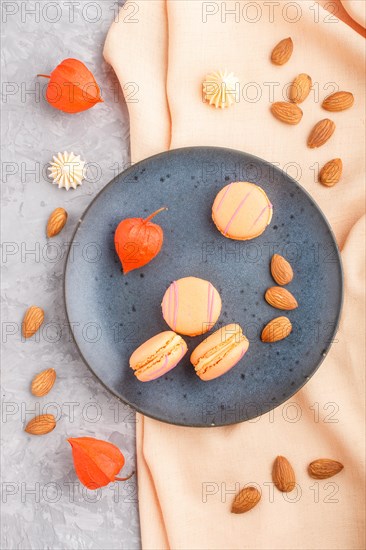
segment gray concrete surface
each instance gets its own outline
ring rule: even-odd
[[[2,515],[1,544],[3,549],[136,549],[140,547],[136,486],[135,477],[128,485],[114,484],[96,492],[86,490],[76,479],[67,437],[90,436],[111,441],[120,447],[126,458],[125,473],[135,468],[135,414],[106,391],[82,362],[72,340],[63,305],[63,271],[67,248],[80,215],[99,191],[128,164],[128,116],[126,107],[118,95],[118,84],[113,73],[103,60],[102,51],[105,35],[120,3],[112,0],[66,2],[66,1],[2,1],[2,180],[1,184],[2,242],[2,412],[1,435],[2,461]],[[103,103],[79,115],[68,115],[51,108],[43,97],[47,81],[36,77],[37,73],[48,73],[67,57],[79,58],[91,69],[102,89]],[[46,175],[46,168],[53,155],[64,149],[79,154],[88,162],[87,177],[81,188],[67,192],[52,185]],[[25,341],[21,339],[20,326],[25,309],[34,303],[45,310],[45,324],[37,336]],[[49,366],[57,370],[57,381],[50,394],[40,399],[32,396],[29,388],[32,376]],[[42,437],[29,436],[23,430],[27,421],[40,412],[54,413],[57,419],[56,430]],[[61,205],[69,214],[67,226],[50,244],[45,237],[45,227],[50,212]]]

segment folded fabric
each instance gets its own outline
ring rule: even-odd
[[[108,35],[105,47],[105,58],[114,68],[124,90],[132,83],[138,91],[133,103],[125,93],[130,116],[132,162],[164,150],[190,145],[215,145],[244,150],[272,162],[298,180],[314,197],[331,223],[342,251],[345,276],[345,299],[341,325],[332,348],[322,366],[306,386],[285,405],[253,421],[222,428],[198,429],[170,426],[140,415],[137,419],[137,453],[142,544],[144,549],[343,549],[362,549],[365,545],[363,525],[364,515],[364,335],[365,222],[364,217],[364,39],[342,21],[329,19],[330,14],[314,1],[290,2],[217,2],[165,0],[134,1],[126,3]],[[287,84],[302,71],[313,78],[313,91],[301,107],[304,113],[302,124],[292,127],[276,121],[269,112],[270,102],[284,100]],[[202,100],[202,82],[206,74],[222,68],[233,71],[240,81],[240,100],[227,111],[210,107]],[[300,489],[296,496],[286,496],[271,489],[271,466],[278,453],[287,456],[295,468]],[[252,512],[240,516],[229,513],[234,491],[248,482],[257,482],[263,490],[262,502]],[[345,470],[337,477],[321,482],[310,479],[305,466],[319,456],[333,458],[345,464]],[[323,118],[331,118],[336,123],[336,133],[324,147],[315,150],[306,148],[306,139],[313,125]],[[323,97],[338,89],[351,91],[356,98],[353,108],[343,113],[329,113],[320,108]],[[345,168],[341,182],[331,189],[317,183],[317,170],[331,158],[342,157]],[[271,65],[270,53],[275,44],[289,35],[294,41],[294,52],[290,61],[282,67]],[[127,16],[132,4],[136,13],[134,24]]]
[[[350,17],[352,18],[363,27],[366,27],[366,2],[358,0],[342,0],[343,5]]]

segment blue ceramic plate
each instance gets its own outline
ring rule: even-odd
[[[257,417],[287,400],[305,384],[318,368],[328,351],[337,328],[342,302],[342,271],[338,249],[332,232],[324,216],[308,194],[290,177],[265,161],[242,152],[222,148],[192,147],[163,153],[138,163],[115,178],[94,200],[84,214],[76,230],[66,265],[65,292],[67,312],[78,348],[86,363],[105,386],[129,405],[148,416],[170,423],[188,426],[214,426],[232,424]],[[210,382],[203,382],[197,377],[187,354],[180,364],[165,376],[150,383],[140,383],[129,368],[129,358],[136,347],[155,334],[168,328],[163,319],[160,305],[165,291],[173,280],[190,275],[210,280],[221,294],[223,307],[216,329],[221,325],[234,322],[239,323],[250,341],[249,350],[240,363],[222,377]],[[233,241],[221,236],[211,220],[211,206],[218,191],[230,181],[252,181],[263,187],[274,206],[274,214],[270,225],[260,237],[248,242]],[[170,208],[155,219],[164,230],[165,238],[162,251],[151,263],[124,276],[114,249],[114,231],[120,220],[129,217],[144,217],[163,206]],[[289,338],[273,344],[262,344],[259,335],[264,325],[273,318],[284,313],[265,303],[264,296],[266,289],[275,284],[270,275],[269,264],[272,253],[281,253],[291,262],[296,276],[288,287],[298,300],[299,308],[287,313],[294,327]],[[187,338],[190,352],[205,337]]]

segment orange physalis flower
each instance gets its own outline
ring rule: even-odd
[[[63,61],[52,71],[50,75],[40,74],[36,76],[50,78],[46,93],[46,99],[55,108],[68,113],[76,113],[89,109],[99,102],[103,102],[98,84],[97,84],[93,75],[85,65],[85,64],[76,59],[69,58]]]
[[[116,477],[119,471],[123,468],[125,461],[123,454],[116,446],[108,442],[89,437],[81,437],[79,438],[69,438],[68,441],[72,448],[74,464],[76,473],[81,483],[90,489],[96,489],[107,485],[111,482],[118,481],[124,481],[130,479],[134,472],[129,476],[125,478]]]

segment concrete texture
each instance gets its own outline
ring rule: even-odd
[[[60,0],[52,2],[22,1],[2,2],[2,226],[2,401],[2,549],[136,549],[140,547],[136,489],[136,478],[127,484],[115,484],[93,493],[79,484],[74,471],[67,437],[90,436],[111,441],[120,447],[126,458],[125,474],[135,468],[135,417],[133,412],[105,390],[80,359],[67,324],[63,302],[63,273],[66,251],[79,217],[96,194],[118,173],[128,165],[128,117],[115,76],[102,57],[104,38],[118,7],[118,2],[111,0],[68,2]],[[81,114],[71,115],[60,112],[48,105],[43,96],[48,81],[36,77],[37,73],[50,73],[64,58],[76,57],[87,64],[101,87],[104,102]],[[76,190],[60,190],[48,181],[46,168],[53,155],[64,149],[79,154],[88,164],[86,181]],[[38,335],[24,342],[21,337],[20,326],[25,309],[34,304],[45,309],[45,323]],[[29,388],[33,375],[50,366],[57,370],[57,381],[51,392],[43,398],[33,398]],[[57,418],[57,428],[48,435],[37,437],[26,434],[22,429],[34,414],[52,412]],[[65,207],[70,217],[62,233],[51,241],[46,240],[45,229],[49,214],[57,207]]]

